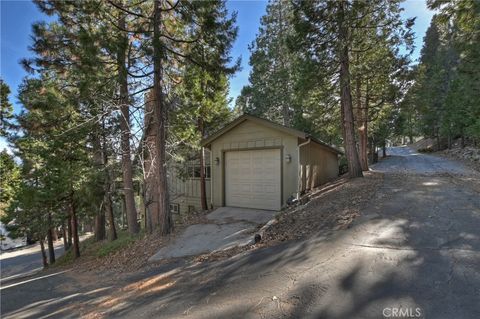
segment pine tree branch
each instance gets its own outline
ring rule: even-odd
[[[179,4],[180,2],[180,0],[176,0],[178,1],[174,4],[173,4],[168,0],[165,1],[170,5],[170,8],[165,9],[161,9],[162,12],[167,12],[173,10],[175,10]]]
[[[144,78],[150,76],[154,74],[154,73],[152,70],[151,72],[142,74],[143,75],[134,74],[127,70],[127,74],[132,77],[135,78]]]
[[[117,4],[113,1],[111,0],[107,0],[107,2],[111,5],[124,12],[137,17],[151,20],[153,18],[145,16],[141,14],[133,12],[134,11],[129,10],[126,8]]]
[[[134,96],[136,95],[150,90],[153,89],[154,86],[152,85],[153,86],[149,86],[144,88],[140,90],[129,94],[129,96]]]
[[[200,38],[201,37],[198,37],[195,39],[190,40],[178,39],[170,36],[166,34],[161,34],[160,37],[164,37],[174,42],[181,43],[193,43],[197,42]]]

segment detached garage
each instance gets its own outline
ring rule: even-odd
[[[204,140],[202,145],[210,149],[211,161],[211,203],[213,207],[228,206],[270,210],[280,210],[286,203],[288,199],[337,177],[338,173],[338,155],[340,151],[310,136],[306,133],[280,125],[270,121],[249,115],[243,115],[238,118]]]

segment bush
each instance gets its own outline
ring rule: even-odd
[[[134,236],[132,236],[127,232],[123,231],[118,233],[118,237],[117,240],[111,242],[107,241],[103,242],[101,246],[97,249],[96,255],[99,257],[103,257],[115,252],[126,247],[135,241],[139,237],[138,235]]]

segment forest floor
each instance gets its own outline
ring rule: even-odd
[[[162,247],[171,241],[189,226],[191,225],[205,222],[205,217],[210,211],[204,212],[195,212],[188,215],[181,216],[176,222],[174,230],[170,235],[163,237],[155,233],[151,234],[147,234],[143,231],[134,236],[129,235],[126,231],[118,231],[118,239],[112,242],[106,240],[99,242],[95,242],[93,237],[81,244],[81,257],[74,261],[70,252],[59,259],[52,269],[45,269],[46,273],[62,270],[72,270],[83,273],[94,273],[103,274],[107,273],[112,274],[128,273],[136,271],[144,267],[148,264],[148,259]]]
[[[221,255],[212,254],[191,259],[178,259],[162,264],[149,264],[131,272],[118,272],[114,269],[94,271],[70,270],[66,272],[59,271],[1,288],[2,318],[36,317],[65,318],[150,318],[154,317],[171,318],[183,317],[202,318],[362,318],[382,317],[382,310],[396,308],[419,309],[421,318],[480,318],[480,275],[477,268],[480,263],[480,199],[478,195],[480,175],[457,162],[430,155],[419,154],[406,148],[389,149],[390,156],[376,164],[366,178],[347,181],[341,179],[309,195],[310,200],[279,214],[277,223],[267,230],[259,244],[244,251],[231,251]]]

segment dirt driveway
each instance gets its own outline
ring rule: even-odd
[[[2,290],[2,318],[36,317],[48,317],[126,318],[391,318],[401,315],[411,318],[480,318],[480,198],[478,190],[480,179],[478,174],[444,159],[414,153],[406,149],[392,149],[393,154],[373,168],[386,172],[383,185],[356,220],[351,228],[326,237],[321,234],[302,241],[292,241],[276,246],[248,252],[226,260],[208,263],[164,265],[126,278],[113,278],[109,281],[97,281],[74,274],[65,273]]]

